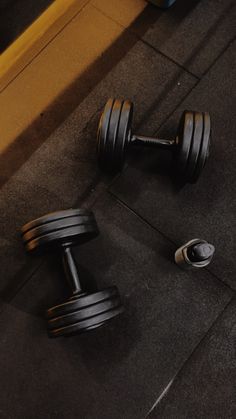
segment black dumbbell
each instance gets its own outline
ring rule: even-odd
[[[54,250],[59,250],[62,254],[63,262],[65,273],[72,291],[72,296],[61,303],[47,310],[48,333],[50,337],[66,336],[94,329],[99,327],[122,312],[123,308],[118,289],[114,286],[89,294],[83,291],[81,285],[76,264],[71,251],[72,247],[82,244],[96,237],[99,233],[95,218],[92,212],[85,209],[70,209],[49,214],[30,222],[22,227],[22,233],[23,241],[27,251]]]
[[[204,167],[209,155],[210,138],[211,126],[209,114],[205,112],[185,111],[183,112],[176,137],[172,139],[164,139],[149,137],[133,134],[131,129],[133,112],[133,103],[127,100],[109,99],[106,104],[99,123],[97,138],[97,146],[98,160],[101,167],[106,170],[112,172],[120,170],[124,164],[125,156],[128,147],[132,146],[150,146],[169,150],[173,152],[175,171],[183,178],[185,182],[195,183],[199,177]]]

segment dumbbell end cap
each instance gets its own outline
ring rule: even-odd
[[[188,256],[191,262],[199,262],[207,260],[211,258],[212,258],[213,255],[215,251],[215,247],[212,244],[208,243],[200,243],[193,246],[188,249]]]
[[[189,268],[202,268],[207,266],[211,261],[215,251],[215,247],[211,244],[204,240],[197,238],[191,240],[176,250],[175,255],[175,263],[181,267],[186,269]]]

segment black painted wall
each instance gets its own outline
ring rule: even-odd
[[[0,0],[0,54],[23,32],[54,0]]]

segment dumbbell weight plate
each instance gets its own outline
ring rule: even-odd
[[[182,115],[177,135],[178,145],[176,160],[176,169],[187,182],[194,183],[199,177],[209,155],[210,133],[210,117],[208,113],[204,113],[189,111],[185,111]]]
[[[110,98],[107,102],[101,115],[98,127],[97,136],[97,149],[98,161],[101,166],[104,166],[106,162],[106,156],[108,133],[110,121],[110,119],[112,112],[114,101],[114,99]]]
[[[191,183],[195,183],[198,179],[205,165],[209,155],[210,142],[211,126],[210,116],[209,113],[204,112],[206,113],[203,113],[203,131],[201,145],[199,154],[196,165],[195,166],[195,170],[192,176],[192,178]]]
[[[117,169],[121,169],[124,163],[126,148],[128,145],[130,139],[132,119],[133,115],[133,105],[130,101],[126,100],[122,102],[122,107],[120,117],[119,124],[116,141],[116,145],[113,149],[114,160],[115,159],[117,159]]]
[[[48,330],[48,333],[50,337],[68,336],[70,335],[82,333],[97,328],[101,326],[109,320],[113,319],[115,317],[123,312],[123,308],[124,307],[120,306],[118,307],[113,309],[97,315],[95,316],[79,322],[67,325],[68,326],[61,327],[57,329]]]
[[[109,99],[104,109],[104,111],[100,119],[97,138],[98,138],[97,152],[99,164],[105,169],[111,171],[116,171],[122,168],[124,162],[125,150],[128,144],[133,111],[133,104],[129,101],[125,101]]]
[[[82,215],[75,210],[74,215],[72,211],[68,209],[67,218],[65,211],[60,212],[37,219],[23,227],[23,240],[28,251],[39,249],[42,247],[55,247],[62,244],[70,244],[70,245],[83,243],[97,236],[98,234],[98,229],[93,213],[87,212],[87,215]]]
[[[178,144],[177,145],[177,152],[175,158],[175,162],[176,170],[179,174],[183,175],[185,172],[188,160],[191,144],[193,134],[194,126],[194,113],[190,111],[184,111],[180,120],[177,137]]]
[[[184,174],[185,179],[189,182],[192,182],[192,177],[196,167],[196,165],[200,151],[202,141],[203,131],[203,114],[199,112],[194,112],[194,126],[189,153],[188,159],[186,167]]]
[[[49,335],[52,337],[64,336],[76,333],[80,333],[99,327],[106,322],[124,311],[122,306],[119,293],[116,287],[110,287],[112,288],[87,296],[78,296],[78,300],[80,300],[80,307],[71,311],[71,305],[70,308],[70,312],[64,311],[62,304],[59,311],[61,315],[58,315],[58,305],[57,308],[57,316],[52,316],[53,307],[51,310],[47,310],[50,315],[48,322]],[[88,297],[91,297],[89,306],[88,304]],[[65,302],[64,309],[68,308]],[[94,303],[90,303],[92,299]]]
[[[122,109],[122,103],[120,100],[116,99],[113,103],[113,105],[109,124],[105,150],[106,154],[106,158],[109,162],[111,165],[111,169],[115,168],[120,165],[120,164],[117,151],[117,145],[119,145],[117,141],[118,137],[118,133],[119,127],[120,117]]]
[[[34,220],[29,222],[22,227],[21,229],[22,233],[23,234],[29,230],[40,225],[46,224],[49,222],[55,221],[70,217],[77,216],[94,216],[92,212],[86,209],[66,209],[68,210],[63,210],[50,213],[47,214]]]
[[[82,294],[73,296],[69,299],[64,302],[53,307],[47,310],[46,315],[48,319],[59,316],[85,308],[98,303],[103,302],[106,300],[114,298],[119,294],[118,288],[114,286],[88,295],[86,294]]]
[[[50,330],[57,329],[62,327],[71,325],[88,319],[114,309],[120,306],[121,304],[120,298],[115,298],[117,299],[107,300],[88,307],[87,308],[83,308],[74,312],[59,316],[52,319],[48,321],[48,327]]]
[[[90,240],[98,235],[97,234],[96,226],[91,224],[85,224],[83,225],[73,226],[69,228],[66,228],[62,230],[55,231],[45,235],[40,236],[34,239],[27,242],[26,246],[28,251],[32,251],[38,249],[38,250],[43,247],[55,247],[60,246],[63,244],[70,246],[74,245],[78,245]]]
[[[27,231],[23,234],[23,241],[26,243],[31,240],[35,239],[41,236],[43,236],[52,232],[55,232],[66,228],[75,226],[89,224],[87,225],[95,224],[95,221],[93,217],[89,216],[77,216],[75,217],[70,217],[42,224]]]

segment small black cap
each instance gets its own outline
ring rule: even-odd
[[[189,260],[193,262],[199,262],[204,261],[211,258],[213,255],[215,251],[215,247],[212,244],[204,242],[202,243],[198,243],[190,247],[187,252]]]

